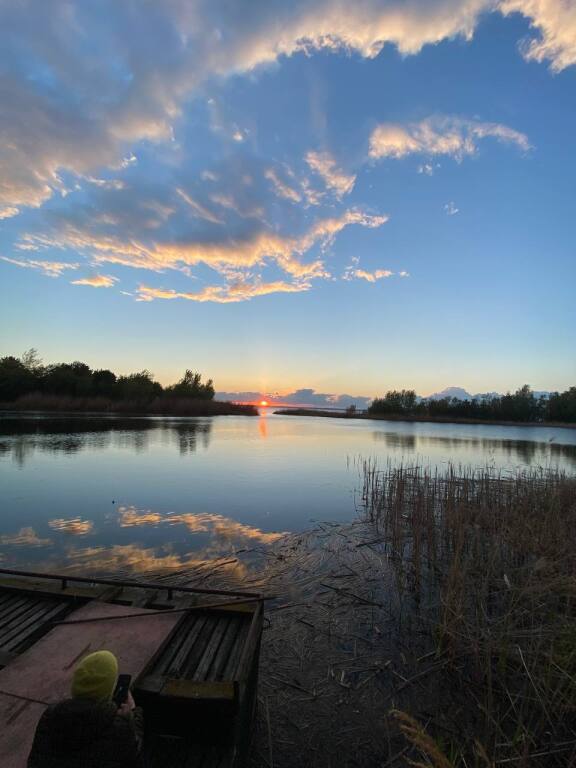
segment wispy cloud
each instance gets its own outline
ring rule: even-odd
[[[294,203],[299,203],[302,199],[300,192],[280,177],[277,170],[271,167],[266,170],[264,175],[271,183],[275,193],[277,195]]]
[[[479,140],[491,137],[501,142],[514,144],[524,151],[528,151],[531,147],[528,137],[522,133],[502,124],[483,122],[455,117],[431,117],[419,123],[410,124],[405,126],[393,123],[384,123],[377,126],[370,136],[369,156],[374,159],[391,158],[400,159],[412,154],[441,155],[451,156],[458,160],[477,152]]]
[[[8,263],[21,267],[37,270],[50,277],[59,277],[65,270],[76,270],[81,264],[75,263],[52,261],[48,261],[29,259],[17,259],[1,256],[0,259]]]
[[[459,213],[459,209],[452,200],[444,205],[444,211],[445,211],[447,215],[452,216]]]
[[[118,280],[118,278],[107,275],[96,275],[92,277],[88,277],[72,281],[71,282],[72,284],[77,285],[89,286],[97,288],[103,287],[106,288],[112,287]]]
[[[310,168],[322,178],[327,188],[333,192],[335,196],[339,199],[348,194],[353,190],[356,179],[355,174],[348,174],[338,167],[337,163],[330,153],[326,152],[317,152],[311,151],[306,154],[305,159]]]
[[[224,285],[217,285],[207,286],[196,292],[184,292],[171,289],[162,289],[141,285],[137,288],[137,301],[151,301],[155,299],[184,299],[197,302],[232,303],[249,300],[257,296],[262,296],[277,293],[296,293],[309,290],[312,284],[308,281],[304,280],[292,283],[281,281],[264,282],[256,281],[251,283],[246,281],[236,282]]]
[[[177,193],[186,203],[192,211],[195,216],[215,224],[222,224],[223,220],[217,216],[205,206],[194,199],[182,189],[176,189]]]
[[[371,272],[363,269],[353,269],[346,273],[345,279],[362,279],[368,282],[374,283],[379,280],[388,278],[394,275],[395,273],[389,270],[378,269]]]

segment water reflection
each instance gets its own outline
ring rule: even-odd
[[[488,460],[496,452],[527,465],[556,463],[559,458],[576,465],[576,445],[556,443],[554,439],[540,441],[478,437],[469,436],[463,437],[440,435],[427,435],[406,433],[391,431],[373,431],[373,439],[378,442],[382,442],[391,449],[420,454],[425,454],[436,447],[453,454],[463,461],[463,454],[471,451],[484,454]]]
[[[93,521],[77,518],[48,520],[48,525],[52,532],[51,538],[43,537],[31,526],[0,536],[0,542],[9,556],[4,560],[11,564],[24,562],[19,550],[27,550],[28,563],[41,570],[68,567],[74,569],[81,568],[88,572],[146,572],[179,569],[195,570],[209,566],[232,567],[235,575],[240,577],[242,569],[246,570],[246,563],[237,561],[236,555],[257,551],[259,547],[270,545],[283,536],[283,532],[267,532],[219,514],[207,513],[164,513],[132,506],[118,506],[112,519],[103,519],[98,526]],[[125,544],[99,543],[104,532],[107,540],[119,538],[113,529],[136,529],[144,527],[165,528],[160,542],[150,547],[138,542]],[[87,546],[78,546],[70,541],[70,536],[88,538]],[[48,550],[48,554],[31,557],[37,549]],[[170,540],[165,533],[172,528]]]
[[[181,455],[194,453],[200,444],[205,451],[209,448],[212,423],[210,419],[145,418],[85,417],[81,418],[48,416],[29,418],[0,417],[0,457],[7,454],[22,468],[35,451],[70,455],[86,450],[103,452],[111,448],[118,448],[140,454],[148,450],[152,437],[159,434],[176,444]]]
[[[441,469],[449,462],[481,467],[488,463],[506,472],[541,464],[572,473],[576,464],[576,429],[565,429],[386,422],[277,416],[267,413],[258,419],[233,416],[211,418],[26,416],[0,415],[0,561],[7,565],[57,570],[68,566],[96,571],[200,568],[202,562],[221,563],[237,559],[241,549],[249,559],[261,553],[285,531],[304,531],[314,520],[343,521],[354,517],[360,482],[354,457],[373,458],[378,462],[414,462]]]

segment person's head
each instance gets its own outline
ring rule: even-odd
[[[115,689],[118,677],[118,663],[116,657],[109,651],[104,650],[92,653],[82,659],[74,670],[71,689],[72,697],[90,699],[96,701],[110,701]]]

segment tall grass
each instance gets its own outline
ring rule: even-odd
[[[382,471],[372,462],[363,463],[363,513],[382,540],[397,577],[398,598],[412,615],[411,632],[426,637],[441,670],[428,680],[427,700],[436,701],[436,711],[426,711],[426,728],[411,717],[423,717],[417,710],[400,716],[404,732],[424,758],[426,765],[481,765],[573,765],[576,760],[576,479],[555,471],[533,470],[510,475],[488,469],[478,471],[450,466],[444,473],[420,467],[389,466]],[[425,745],[438,747],[438,754]]]

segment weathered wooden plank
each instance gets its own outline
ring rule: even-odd
[[[240,631],[241,621],[235,617],[231,617],[228,621],[224,636],[216,654],[212,665],[206,677],[207,680],[221,680],[223,671],[230,655],[235,641]]]
[[[45,708],[40,704],[23,701],[0,692],[0,765],[4,768],[22,768],[26,765],[37,723]]]
[[[2,577],[0,581],[0,590],[5,591],[13,591],[20,594],[27,593],[31,596],[36,597],[44,595],[50,597],[62,596],[64,598],[92,598],[97,597],[102,588],[102,584],[90,586],[68,586],[64,590],[59,581],[47,582],[37,581],[29,579]]]
[[[182,668],[193,646],[196,642],[206,621],[206,617],[201,615],[192,616],[190,622],[186,622],[182,629],[185,634],[185,638],[167,669],[167,676],[174,678],[182,677]]]
[[[9,620],[3,623],[0,627],[0,647],[4,646],[6,640],[10,638],[14,631],[18,631],[18,628],[22,626],[30,617],[34,618],[37,614],[43,610],[45,605],[45,601],[34,601],[23,606],[11,616]]]
[[[8,641],[4,642],[4,648],[9,651],[16,651],[23,643],[28,641],[31,637],[44,630],[48,631],[47,625],[54,621],[62,618],[70,611],[70,607],[66,604],[58,603],[50,609],[45,611],[34,620],[27,622],[25,626]]]
[[[183,619],[173,634],[168,639],[160,653],[157,654],[149,672],[160,675],[166,675],[167,671],[176,655],[186,640],[187,635],[186,630],[188,623],[187,619]]]
[[[187,679],[167,679],[162,691],[162,696],[166,695],[181,698],[208,700],[218,700],[233,701],[235,696],[235,688],[233,683],[229,681],[194,681]]]
[[[228,619],[223,617],[218,620],[213,632],[195,671],[193,676],[187,675],[195,680],[204,680],[208,672],[211,667],[228,625]]]
[[[7,606],[0,619],[0,632],[7,623],[18,614],[30,607],[33,603],[38,601],[33,601],[26,597],[15,599],[11,604]]]
[[[259,647],[262,633],[263,613],[263,606],[261,602],[255,610],[251,621],[249,630],[236,672],[237,679],[242,680],[247,679],[253,666],[254,660],[259,651]]]
[[[16,611],[20,609],[24,609],[31,602],[24,598],[13,598],[10,602],[5,604],[0,614],[0,627],[11,619]]]
[[[16,654],[12,653],[2,650],[0,650],[0,666],[5,666],[16,658]]]
[[[208,613],[203,627],[181,670],[181,676],[191,680],[192,676],[202,657],[218,621],[214,615]]]
[[[222,674],[222,680],[232,680],[236,679],[237,666],[241,656],[249,630],[250,625],[249,621],[243,621],[240,626],[240,629],[229,657]]]

